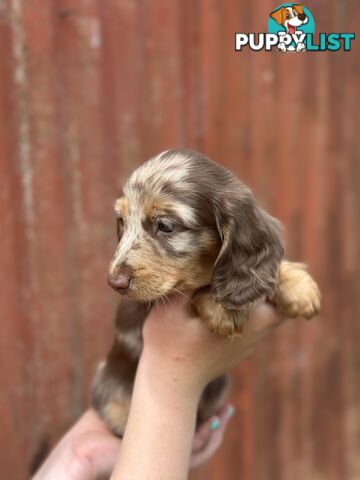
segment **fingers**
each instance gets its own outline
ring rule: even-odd
[[[231,405],[227,405],[220,410],[219,414],[213,417],[199,427],[195,435],[192,455],[190,463],[190,468],[196,468],[209,460],[213,456],[220,446],[225,432],[230,419],[233,415],[235,409]]]
[[[88,480],[94,478],[109,478],[117,460],[121,445],[121,441],[109,433],[99,433],[94,432],[85,434],[77,438],[72,447],[74,457],[77,461],[77,473],[75,476],[77,480]]]
[[[77,465],[75,478],[78,480],[88,480],[94,478],[96,473],[96,478],[109,478],[116,462],[119,452],[121,444],[121,440],[116,437],[110,432],[105,424],[98,414],[94,409],[89,408],[80,418],[77,422],[67,434],[66,437],[71,447],[72,457]]]
[[[212,434],[227,422],[229,417],[228,414],[228,410],[234,408],[229,405],[225,405],[218,413],[218,414],[212,417],[207,421],[200,425],[195,434],[193,448],[193,452],[197,452],[204,448],[204,447],[209,440]]]
[[[287,319],[277,311],[273,306],[268,303],[262,303],[251,309],[250,314],[250,319],[246,324],[244,330],[244,334],[248,334],[250,335],[255,334],[259,334],[260,338],[284,322]]]

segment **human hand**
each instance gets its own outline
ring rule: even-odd
[[[101,478],[109,478],[119,455],[121,444],[121,440],[112,434],[94,409],[88,409],[76,423],[65,435],[51,453],[32,480],[95,480]],[[199,426],[194,437],[190,466],[192,468],[198,467],[209,460],[219,448],[234,408],[227,404],[216,416]]]
[[[200,466],[205,463],[214,455],[221,445],[223,440],[224,435],[229,422],[234,412],[234,407],[228,404],[223,407],[218,414],[199,426],[195,433],[193,442],[192,453],[190,461],[190,468],[195,468]]]
[[[199,395],[208,382],[232,368],[253,352],[255,346],[261,339],[286,320],[270,305],[265,303],[254,306],[251,310],[249,319],[240,338],[230,339],[211,333],[201,320],[190,314],[189,299],[183,295],[173,295],[163,304],[158,304],[153,307],[145,322],[143,330],[144,344],[144,350],[141,358],[142,368],[147,367],[153,374],[153,381],[157,381],[160,388],[162,382],[170,382],[180,390],[185,390]]]
[[[121,440],[113,435],[106,426],[95,410],[90,408],[82,416],[58,443],[35,475],[32,480],[93,480],[101,478],[109,478],[120,450]]]

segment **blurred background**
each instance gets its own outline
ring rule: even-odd
[[[187,147],[199,150],[232,170],[250,186],[261,203],[284,223],[288,259],[305,261],[322,288],[324,302],[322,315],[309,323],[301,320],[292,321],[261,344],[254,356],[234,372],[231,398],[237,409],[222,448],[210,464],[192,473],[191,480],[354,480],[360,478],[360,292],[359,233],[360,181],[359,156],[359,42],[356,38],[351,52],[294,54],[234,52],[234,32],[266,32],[269,13],[279,5],[274,0],[25,0],[0,0],[0,268],[0,479],[25,480],[34,464],[89,405],[89,388],[96,363],[104,357],[112,340],[112,320],[118,297],[106,284],[107,267],[116,245],[113,203],[129,173],[150,156],[170,147]],[[358,32],[360,13],[358,0],[320,0],[306,4],[314,16],[318,32]]]

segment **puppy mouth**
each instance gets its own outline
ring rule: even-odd
[[[130,289],[130,287],[126,287],[128,288],[115,288],[114,290],[121,295],[125,295],[129,293]]]
[[[296,30],[296,27],[292,25],[288,24],[288,30],[290,34],[294,34]]]

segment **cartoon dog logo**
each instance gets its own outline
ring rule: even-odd
[[[296,47],[291,44],[287,46],[281,38],[282,37],[287,34],[294,35],[302,34],[303,32],[297,29],[308,22],[308,16],[304,13],[302,4],[292,4],[291,6],[285,7],[283,6],[271,13],[270,17],[274,19],[278,24],[285,28],[285,32],[279,32],[280,39],[278,45],[278,49],[283,52],[290,51],[295,51],[300,52],[305,50],[305,44],[301,42],[297,43]]]

